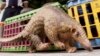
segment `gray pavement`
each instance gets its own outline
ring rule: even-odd
[[[100,56],[100,49],[96,49],[92,52],[89,52],[85,50],[79,50],[75,53],[67,53],[64,51],[57,52],[59,51],[55,52],[45,52],[31,53],[26,53],[28,52],[24,53],[13,53],[9,52],[11,53],[5,52],[0,52],[0,56]]]

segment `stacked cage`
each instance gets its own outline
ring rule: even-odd
[[[24,14],[23,14],[13,17],[7,19],[5,22],[3,33],[3,38],[9,38],[15,36],[23,30],[25,26],[26,25],[33,14],[34,13],[36,12],[32,11]],[[31,44],[31,41],[25,39],[21,39],[18,41],[9,42],[5,43],[2,43],[2,47],[1,51],[28,51],[28,46],[32,45]]]
[[[19,15],[6,19],[4,23],[5,23],[3,31],[3,38],[9,38],[15,36],[21,32],[25,27],[25,26],[31,18],[33,15],[34,17],[34,13],[35,15],[38,10],[39,12],[39,9],[38,9],[25,13]],[[2,46],[1,51],[29,51],[29,45],[30,47],[32,42],[31,41],[24,38],[21,39],[17,41],[13,41],[4,43],[1,43]],[[51,5],[54,6],[60,7],[60,5],[58,2],[53,4]],[[54,47],[52,47],[47,50],[53,50],[51,49],[55,50],[57,48]],[[42,41],[45,42],[48,40],[46,38],[42,38]],[[26,38],[27,38],[27,37],[26,36]]]
[[[100,47],[100,38],[99,40],[100,36],[100,5],[99,7],[100,4],[99,3],[100,1],[98,0],[94,1],[93,1],[86,3],[77,5],[69,7],[68,12],[68,13],[71,17],[79,22],[82,26],[86,33],[88,37],[88,40],[89,38],[91,42],[93,47]],[[80,45],[79,46],[80,48]]]

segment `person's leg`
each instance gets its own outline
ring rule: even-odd
[[[7,17],[8,19],[9,13],[8,8],[6,8],[3,15],[2,16],[1,22],[2,21],[4,21]]]
[[[2,17],[4,13],[5,9],[3,9],[0,13],[0,22],[2,19]]]
[[[22,9],[22,7],[18,7],[14,8],[6,8],[5,10],[1,21],[3,21],[7,18],[20,14],[20,12]]]
[[[20,13],[23,8],[21,7],[18,7],[14,8],[15,10],[14,16],[15,15],[21,14]]]
[[[5,10],[1,21],[5,21],[5,19],[13,16],[14,14],[14,10],[11,8],[6,8]]]

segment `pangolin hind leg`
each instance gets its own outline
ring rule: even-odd
[[[48,49],[49,45],[49,43],[44,43],[41,41],[39,36],[38,35],[30,34],[31,39],[32,43],[32,47],[35,46],[36,50],[44,50]]]
[[[33,53],[37,51],[36,50],[34,46],[28,46],[28,51],[29,53]]]

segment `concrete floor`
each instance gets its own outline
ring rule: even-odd
[[[11,53],[5,52],[0,52],[0,56],[100,56],[100,49],[96,49],[92,52],[89,52],[85,50],[79,50],[75,53],[67,53],[64,51],[59,51],[55,52],[57,51],[53,52],[44,52],[30,53],[25,52],[27,53],[24,52],[22,54],[21,52],[17,53],[18,52],[14,53],[10,52]]]

